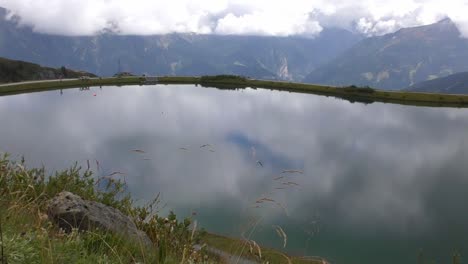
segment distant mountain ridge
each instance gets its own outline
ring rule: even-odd
[[[5,9],[0,14],[0,56],[58,67],[64,65],[68,67],[81,69],[105,76],[113,75],[118,71],[128,71],[137,74],[164,75],[197,75],[234,74],[263,79],[276,79],[300,81],[308,74],[319,65],[327,62],[359,41],[363,37],[347,31],[339,29],[325,29],[317,38],[289,37],[263,37],[257,36],[174,34],[149,36],[124,36],[106,33],[87,37],[74,37],[56,36],[36,33],[27,27],[18,27],[15,21],[5,20]]]
[[[362,86],[367,85],[378,88],[387,89],[402,89],[418,82],[445,76],[462,71],[468,71],[468,40],[460,37],[460,32],[454,23],[449,19],[445,19],[437,23],[429,25],[411,28],[405,28],[391,34],[364,39],[335,59],[328,63],[315,69],[312,73],[305,78],[305,82],[335,85],[349,85],[353,84]]]
[[[416,84],[409,87],[406,90],[417,92],[445,93],[452,94],[468,94],[468,72],[462,72],[454,74],[448,76],[427,81]]]
[[[64,67],[58,68],[58,69],[40,66],[40,65],[22,61],[11,60],[3,58],[0,58],[0,83],[5,83],[26,81],[41,80],[57,79],[64,78],[77,78],[83,76],[96,77],[96,75],[89,73],[80,71],[76,71],[68,69]]]

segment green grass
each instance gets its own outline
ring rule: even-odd
[[[190,218],[179,221],[175,214],[171,213],[165,217],[158,215],[159,196],[145,206],[136,206],[122,181],[114,179],[94,177],[91,171],[83,170],[76,164],[67,170],[57,172],[48,176],[44,168],[27,168],[24,161],[11,160],[8,155],[1,155],[0,162],[0,264],[29,263],[223,263],[222,256],[211,251],[205,246],[199,251],[194,250],[194,245],[207,245],[231,255],[235,258],[242,257],[258,261],[262,263],[322,263],[315,260],[307,260],[288,256],[276,250],[256,246],[245,241],[207,233],[203,230],[192,231]],[[59,230],[47,217],[47,202],[62,191],[69,191],[87,200],[99,202],[118,209],[125,214],[131,217],[139,229],[145,232],[153,243],[152,247],[139,244],[113,233],[93,230],[82,232],[75,230],[69,233]]]
[[[108,179],[105,185],[99,183],[104,178],[96,179],[90,171],[84,171],[78,166],[50,175],[45,175],[45,169],[39,168],[28,169],[23,161],[19,162],[10,160],[7,155],[0,157],[0,224],[1,228],[0,241],[0,263],[156,263],[186,263],[190,261],[198,261],[204,257],[205,253],[193,251],[193,245],[200,242],[200,232],[193,233],[190,229],[191,219],[178,220],[172,212],[167,218],[157,215],[158,198],[146,206],[136,206],[128,193],[124,191],[126,189],[124,183],[118,180]],[[109,232],[92,231],[65,233],[54,226],[48,218],[46,213],[48,200],[63,191],[69,191],[89,200],[100,202],[118,209],[125,214],[131,217],[139,229],[143,230],[153,242],[152,247],[132,242],[125,238]]]
[[[289,256],[277,250],[272,249],[259,246],[260,247],[256,247],[254,243],[243,240],[236,239],[214,234],[207,234],[204,236],[204,240],[208,246],[211,246],[229,253],[236,257],[241,256],[244,258],[259,261],[263,263],[267,262],[271,264],[291,263],[294,264],[322,264],[322,259],[317,257],[312,258],[298,257]],[[261,254],[262,258],[260,260],[259,255]]]
[[[196,84],[200,83],[200,77],[196,77],[186,76],[187,77],[181,76],[160,76],[162,77],[158,77],[158,82],[164,84]]]
[[[216,75],[214,76],[204,76],[200,77],[200,83],[211,83],[215,82],[224,83],[231,83],[238,84],[247,83],[248,81],[248,79],[244,77],[240,76],[232,75]]]
[[[75,71],[64,67],[58,68],[53,68],[40,66],[40,65],[23,61],[12,60],[4,58],[0,58],[0,83],[5,83],[18,82],[26,80],[34,80],[62,78],[77,78],[81,76],[98,77],[93,74],[85,72]]]
[[[128,243],[124,238],[107,233],[94,232],[80,233],[75,231],[70,234],[64,234],[54,230],[45,224],[40,227],[30,227],[29,223],[38,223],[39,220],[32,217],[25,212],[16,216],[12,217],[11,214],[7,214],[11,218],[4,220],[4,226],[3,241],[5,254],[4,258],[9,264],[19,263],[133,263],[137,262],[150,263],[156,263],[158,259],[156,251],[149,251],[138,246],[132,243]],[[168,258],[166,263],[180,263],[172,258]],[[15,221],[22,223],[18,225]]]
[[[354,102],[362,102],[367,103],[380,102],[400,104],[417,106],[468,107],[468,95],[439,94],[433,93],[425,93],[402,91],[394,91],[380,90],[367,87],[358,87],[354,86],[344,87],[337,87],[309,84],[278,81],[258,80],[241,78],[234,78],[227,75],[219,76],[187,77],[167,77],[159,78],[159,82],[164,84],[181,83],[185,83],[198,84],[209,87],[216,87],[222,89],[245,88],[249,87],[254,88],[267,89],[321,95],[332,96]]]
[[[0,95],[10,95],[17,94],[40,91],[44,91],[60,89],[80,87],[104,86],[125,85],[133,85],[137,84],[140,85],[144,83],[145,79],[144,77],[110,77],[108,78],[92,78],[85,80],[65,79],[61,80],[40,81],[34,82],[14,83],[6,85],[0,86]]]
[[[279,81],[257,80],[231,75],[219,75],[215,76],[204,76],[200,77],[188,76],[166,76],[158,77],[158,83],[163,84],[199,84],[206,87],[213,87],[223,89],[240,89],[249,87],[254,88],[277,90],[337,97],[352,102],[359,102],[368,103],[379,102],[419,106],[444,107],[468,107],[468,95],[443,94],[380,90],[367,87],[358,87],[354,86],[344,87],[337,87],[309,84]],[[0,95],[7,95],[39,91],[79,87],[123,85],[142,85],[145,81],[144,77],[112,77],[108,78],[92,78],[86,81],[78,80],[49,81],[12,84],[5,86],[0,86]]]

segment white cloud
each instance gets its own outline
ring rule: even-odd
[[[14,15],[21,17],[21,24],[33,26],[35,31],[54,34],[77,35],[91,35],[110,28],[116,29],[123,34],[158,34],[174,32],[193,32],[198,33],[274,35],[280,36],[295,35],[314,35],[320,33],[323,27],[335,26],[357,30],[368,35],[379,35],[395,31],[402,27],[429,24],[448,16],[458,25],[464,36],[468,36],[468,18],[464,15],[468,10],[468,0],[451,0],[442,2],[438,0],[366,0],[360,1],[338,0],[291,0],[287,1],[273,0],[205,0],[201,1],[183,0],[163,1],[159,0],[0,0],[0,6],[7,8]]]

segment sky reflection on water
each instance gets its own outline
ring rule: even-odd
[[[263,90],[224,91],[190,86],[144,86],[93,88],[89,91],[65,90],[62,95],[57,91],[0,97],[0,150],[18,155],[24,155],[30,165],[44,165],[51,171],[68,167],[76,161],[85,166],[87,159],[98,159],[102,168],[99,174],[104,175],[117,171],[124,172],[131,193],[143,202],[160,192],[169,209],[173,209],[180,215],[189,215],[195,210],[200,223],[210,231],[240,236],[252,222],[260,220],[252,237],[270,246],[281,247],[282,243],[271,225],[281,225],[288,234],[289,241],[286,250],[295,254],[320,255],[336,263],[415,263],[420,248],[436,260],[447,262],[454,249],[468,255],[468,229],[465,202],[468,183],[468,136],[468,110],[462,109],[413,107],[378,103],[367,105],[318,96]],[[301,170],[305,173],[281,173],[287,169]],[[255,203],[261,197],[275,200]],[[132,149],[142,149],[146,153],[135,153]]]

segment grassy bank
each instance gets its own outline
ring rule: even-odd
[[[50,80],[62,78],[78,78],[82,76],[97,77],[97,76],[91,73],[81,71],[77,71],[69,69],[63,66],[59,68],[44,67],[37,64],[32,63],[23,61],[13,60],[5,58],[0,58],[0,83],[10,83],[19,82],[27,80],[33,81],[34,80]]]
[[[158,82],[164,84],[199,84],[200,82],[200,77],[188,76],[160,76],[162,77],[158,77]]]
[[[100,78],[78,79],[49,80],[47,81],[35,81],[27,82],[15,83],[4,85],[0,85],[0,95],[8,95],[26,93],[31,92],[52,90],[69,88],[82,87],[102,86],[127,85],[140,85],[144,83],[145,79],[144,77],[110,77],[108,78]]]
[[[212,246],[236,257],[242,256],[241,257],[263,263],[267,262],[271,264],[280,264],[284,263],[295,264],[326,264],[327,262],[323,259],[319,257],[299,257],[289,256],[277,250],[272,249],[259,246],[253,241],[249,241],[231,238],[215,234],[208,233],[204,236],[204,240],[208,246]]]
[[[0,237],[0,263],[4,264],[23,263],[179,263],[190,260],[197,261],[203,255],[192,250],[192,246],[199,239],[198,234],[194,234],[189,230],[190,220],[177,221],[174,214],[169,216],[168,220],[157,215],[153,209],[154,203],[141,207],[135,205],[129,194],[125,192],[125,186],[121,181],[112,179],[96,179],[90,171],[82,171],[77,165],[67,170],[47,176],[44,168],[38,168],[28,169],[24,162],[11,161],[6,154],[0,158],[0,225],[2,231]],[[108,232],[93,231],[65,233],[54,226],[47,216],[47,204],[50,199],[62,191],[69,191],[89,200],[99,202],[118,209],[132,218],[138,227],[146,232],[154,245],[150,247],[129,241],[125,238]]]
[[[67,170],[48,175],[44,168],[27,168],[24,161],[14,161],[4,154],[0,159],[0,264],[31,263],[225,263],[223,256],[239,257],[254,260],[260,263],[322,263],[315,260],[308,261],[290,257],[278,251],[259,247],[252,251],[248,250],[247,241],[209,234],[204,231],[193,230],[192,219],[188,217],[180,222],[172,212],[166,217],[158,215],[158,197],[145,206],[136,206],[122,181],[109,177],[95,178],[91,171],[83,170],[76,165]],[[153,243],[152,247],[144,246],[114,234],[97,231],[92,231],[64,233],[52,224],[47,215],[47,204],[50,199],[62,191],[69,191],[88,200],[99,202],[118,209],[132,218],[136,225],[147,234]],[[194,245],[202,245],[202,250],[195,250]],[[213,249],[223,252],[222,254],[213,253]]]
[[[357,87],[353,86],[347,87],[337,87],[309,84],[279,81],[257,80],[244,78],[237,76],[222,75],[218,76],[190,77],[167,77],[159,78],[159,82],[165,84],[182,84],[187,83],[198,84],[209,87],[216,87],[221,89],[238,88],[259,88],[284,91],[331,96],[344,99],[353,102],[361,102],[366,103],[381,102],[420,106],[437,106],[460,107],[468,107],[468,95],[437,94],[433,93],[421,93],[402,91],[391,91],[374,89],[367,87]]]
[[[186,76],[169,76],[157,77],[158,83],[163,84],[194,84],[222,89],[240,89],[249,87],[254,88],[266,89],[330,96],[354,102],[370,103],[377,102],[391,103],[407,105],[439,107],[468,107],[468,95],[425,93],[402,91],[391,91],[374,89],[367,87],[337,87],[309,84],[278,81],[259,80],[249,79],[237,76],[223,75],[216,76],[204,76],[200,77]],[[92,78],[85,80],[76,80],[78,79],[32,82],[28,82],[4,85],[0,85],[0,95],[8,95],[39,91],[79,87],[123,85],[141,85],[145,83],[145,77],[111,77],[109,78]]]
[[[468,95],[439,94],[431,93],[419,93],[403,91],[390,91],[374,89],[367,87],[357,87],[353,86],[345,87],[338,87],[319,85],[278,81],[258,80],[243,78],[238,76],[221,75],[217,76],[189,77],[167,77],[159,78],[159,82],[163,84],[198,84],[209,87],[214,87],[222,89],[245,88],[249,87],[254,88],[267,89],[292,92],[332,96],[354,102],[370,103],[377,102],[391,103],[409,105],[439,107],[468,107]]]

